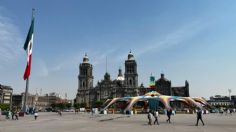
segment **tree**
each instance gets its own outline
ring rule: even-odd
[[[81,108],[85,108],[86,107],[86,103],[81,103],[80,106]]]
[[[67,109],[70,108],[71,108],[71,103],[65,103],[65,105]]]
[[[94,107],[99,108],[103,105],[104,102],[102,101],[97,101],[94,103]]]
[[[60,103],[56,104],[56,106],[57,107],[62,110],[66,108],[66,107],[65,103]]]
[[[9,110],[10,109],[10,105],[8,104],[6,104],[0,103],[0,106],[1,110]]]
[[[79,103],[75,103],[74,106],[75,109],[79,109],[80,108],[80,104]]]

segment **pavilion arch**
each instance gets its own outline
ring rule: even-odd
[[[183,97],[177,96],[170,96],[162,95],[156,92],[154,92],[152,91],[142,96],[128,97],[117,98],[113,98],[104,108],[104,110],[108,109],[110,106],[119,101],[127,101],[128,103],[127,107],[123,110],[127,111],[131,110],[133,108],[134,104],[138,102],[139,101],[148,101],[150,99],[154,99],[161,102],[167,110],[168,109],[172,109],[170,105],[170,102],[175,101],[179,101],[184,103],[188,105],[186,106],[192,107],[196,107],[200,109],[203,109],[202,105],[209,105],[204,99],[200,98]]]
[[[119,101],[125,101],[129,102],[131,98],[129,97],[125,97],[123,98],[114,98],[111,100],[109,102],[103,109],[104,110],[106,110],[111,106]]]

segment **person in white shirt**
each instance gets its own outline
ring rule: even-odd
[[[156,122],[158,126],[159,125],[158,118],[159,114],[158,111],[154,111],[154,119],[155,117],[154,125]]]
[[[38,112],[36,110],[34,114],[35,120],[37,120],[38,114]]]

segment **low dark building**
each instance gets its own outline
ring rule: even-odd
[[[232,106],[233,105],[233,101],[231,100],[230,99],[228,96],[215,95],[214,97],[212,96],[211,95],[210,100],[207,101],[210,105],[218,107],[225,107]]]
[[[172,90],[171,95],[176,96],[190,97],[189,96],[189,84],[187,80],[185,82],[185,86],[175,87],[171,87],[171,92]]]

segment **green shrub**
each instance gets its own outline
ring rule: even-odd
[[[8,104],[6,104],[0,103],[0,106],[1,110],[9,110],[10,109],[10,105]]]

